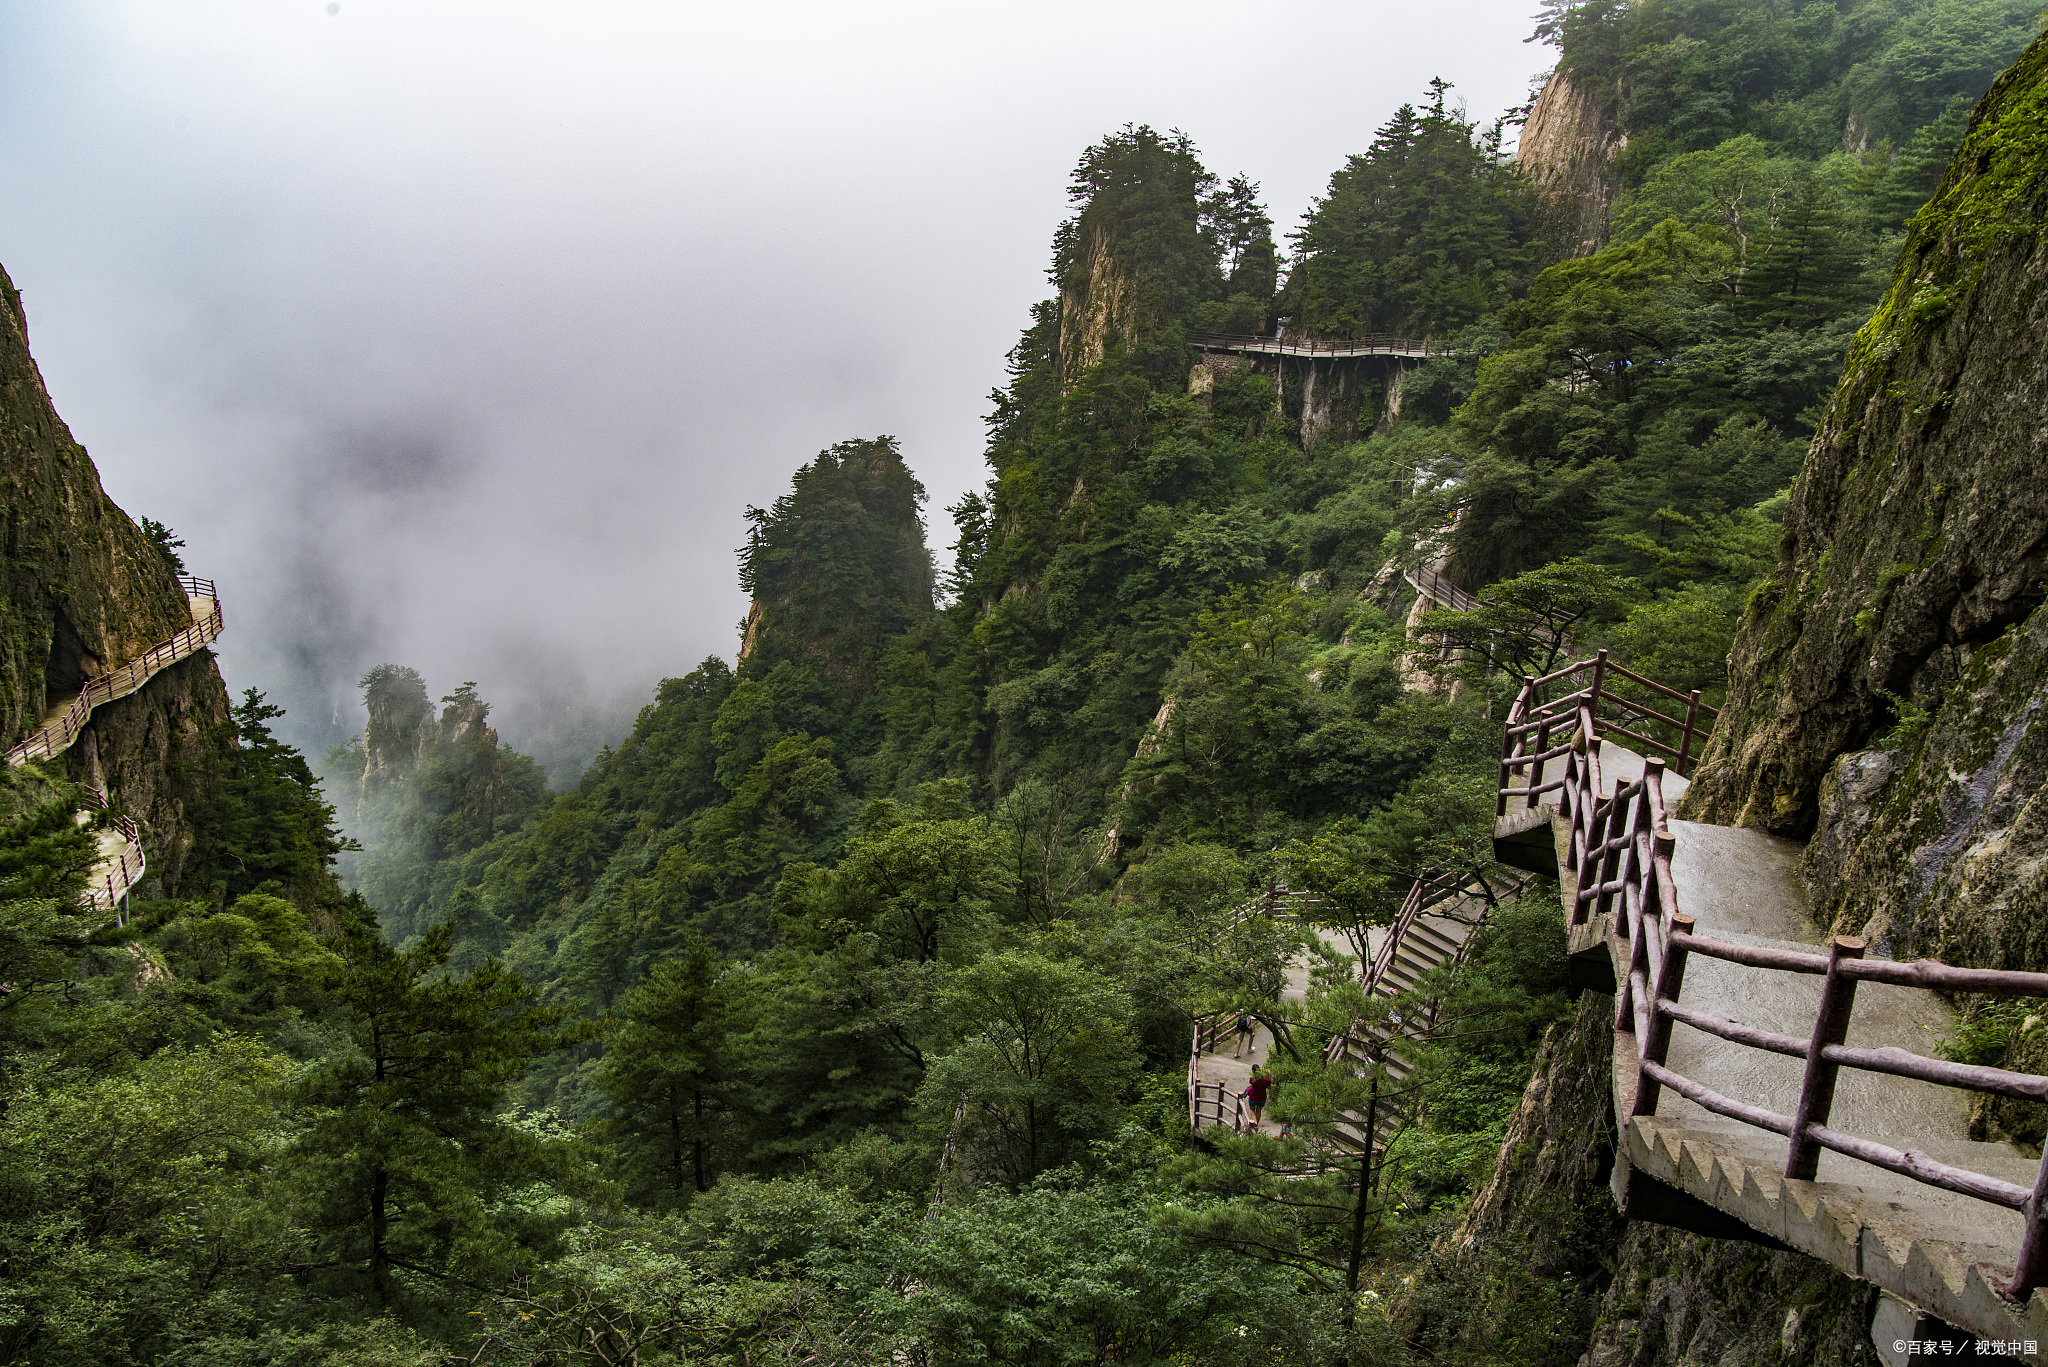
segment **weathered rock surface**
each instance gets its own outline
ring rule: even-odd
[[[1617,158],[1627,141],[1611,111],[1596,95],[1559,68],[1546,82],[1521,133],[1515,166],[1535,187],[1543,239],[1559,260],[1591,254],[1605,243],[1609,215],[1619,191]]]
[[[1732,1367],[1774,1362],[1822,1367],[1876,1362],[1866,1332],[1877,1292],[1803,1255],[1769,1252],[1749,1244],[1704,1238],[1652,1225],[1632,1223],[1615,1254],[1616,1272],[1603,1298],[1591,1342],[1579,1367],[1687,1367],[1726,1364]]]
[[[5,480],[0,522],[6,555],[0,566],[0,727],[10,745],[35,727],[52,701],[74,693],[82,680],[133,657],[191,624],[191,609],[170,565],[101,487],[95,468],[54,410],[29,350],[24,309],[10,280],[0,271],[0,480]],[[98,708],[78,741],[50,767],[73,779],[97,781],[126,805],[149,833],[149,892],[173,889],[192,836],[184,818],[186,767],[176,761],[211,741],[227,718],[228,698],[210,654],[201,652],[163,671],[138,692]]]
[[[2035,802],[2044,767],[2048,625],[2041,617],[2048,567],[2048,241],[2048,40],[2039,41],[1991,88],[1938,194],[1915,220],[1888,295],[1852,347],[1844,376],[1792,496],[1779,566],[1750,604],[1730,660],[1730,704],[1680,815],[1816,838],[1810,859],[1822,916],[1903,936],[1901,952],[1955,948],[1972,962],[2048,966],[2039,926],[2039,862],[2047,846]],[[1830,785],[1841,756],[1875,748],[1888,756],[1847,765]]]

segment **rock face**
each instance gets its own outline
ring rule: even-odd
[[[1987,966],[2048,967],[2042,871],[2048,845],[2040,794],[2048,768],[2048,471],[2048,38],[2039,41],[1989,90],[1937,195],[1914,221],[1889,293],[1859,337],[1792,497],[1779,566],[1751,601],[1730,658],[1730,703],[1680,815],[1812,838],[1808,858],[1819,913],[1838,926],[1895,937],[1897,953],[1940,953]]]
[[[1505,1136],[1494,1171],[1457,1226],[1436,1248],[1433,1266],[1486,1295],[1498,1295],[1513,1279],[1472,1275],[1498,1249],[1512,1249],[1518,1272],[1578,1288],[1588,1346],[1580,1367],[1677,1367],[1708,1363],[1856,1364],[1872,1360],[1866,1333],[1876,1292],[1813,1259],[1640,1223],[1622,1224],[1607,1190],[1614,1148],[1611,1090],[1614,997],[1587,992],[1573,1021],[1552,1028]],[[1517,1312],[1508,1304],[1466,1306],[1480,1322]]]
[[[1652,1225],[1633,1224],[1615,1254],[1616,1273],[1600,1303],[1598,1319],[1581,1367],[1691,1367],[1695,1364],[1797,1363],[1812,1367],[1870,1365],[1874,1358],[1867,1332],[1877,1292],[1801,1254],[1768,1252],[1753,1245],[1704,1238]]]
[[[1606,239],[1608,218],[1620,188],[1616,160],[1627,141],[1610,111],[1592,91],[1576,83],[1560,67],[1546,83],[1524,126],[1515,165],[1536,189],[1542,237],[1561,260],[1597,252]]]
[[[1131,272],[1118,262],[1109,233],[1101,224],[1086,222],[1081,226],[1080,259],[1083,278],[1063,285],[1060,298],[1059,369],[1063,381],[1069,382],[1087,368],[1100,363],[1113,345],[1132,334],[1145,320],[1139,317],[1136,282]]]
[[[0,563],[0,722],[9,745],[34,729],[52,702],[76,692],[83,679],[126,661],[191,624],[190,608],[169,562],[101,488],[95,468],[54,410],[29,350],[25,314],[12,282],[0,271],[0,479],[4,479],[4,563]],[[180,758],[213,743],[227,719],[228,697],[209,653],[201,652],[160,673],[138,692],[97,709],[83,734],[55,766],[72,779],[97,781],[126,805],[150,835],[148,892],[174,890],[191,835],[182,815],[185,798]]]

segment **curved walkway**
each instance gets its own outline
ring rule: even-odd
[[[1931,961],[1896,963],[1845,937],[1828,942],[1808,919],[1797,844],[1756,831],[1671,820],[1666,810],[1685,780],[1603,736],[1623,729],[1603,717],[1600,679],[1545,703],[1541,693],[1578,685],[1597,664],[1590,660],[1526,684],[1507,718],[1495,846],[1502,862],[1558,876],[1576,975],[1590,987],[1603,969],[1617,998],[1612,1096],[1620,1140],[1613,1185],[1629,1218],[1796,1249],[1881,1289],[1892,1325],[1924,1316],[1989,1341],[2019,1347],[2006,1355],[2038,1363],[2048,1335],[2048,1166],[2008,1145],[1969,1139],[1967,1092],[2048,1098],[2048,1079],[1932,1058],[1955,1018],[1934,990],[2048,997],[2048,975],[1957,969]],[[1929,1333],[1875,1331],[1881,1359],[1891,1346]]]
[[[179,583],[186,591],[194,624],[111,671],[89,679],[78,695],[54,707],[35,732],[5,753],[6,763],[18,765],[28,760],[53,757],[73,745],[96,707],[137,691],[156,673],[206,647],[224,631],[224,619],[213,581],[180,574]]]
[[[224,631],[224,618],[214,581],[181,574],[177,577],[187,596],[194,624],[112,670],[88,680],[78,695],[53,707],[36,731],[4,754],[10,766],[63,753],[76,741],[96,707],[138,691],[158,672],[206,647]],[[98,837],[100,856],[85,895],[89,907],[113,913],[119,921],[119,905],[144,875],[146,865],[140,830],[131,817],[116,815]],[[95,811],[107,811],[110,801],[97,785],[86,783],[81,805]]]

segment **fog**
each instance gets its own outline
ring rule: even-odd
[[[476,679],[510,739],[564,769],[625,726],[656,680],[736,649],[743,508],[774,499],[795,469],[832,441],[892,433],[928,489],[933,546],[952,539],[944,507],[983,481],[982,414],[1043,277],[1070,170],[1085,146],[1128,121],[1186,131],[1213,172],[1258,180],[1282,232],[1393,110],[1441,74],[1478,117],[1523,103],[1548,51],[1523,44],[1533,0],[1306,3],[1277,8],[1209,3],[531,4],[392,0],[96,3],[4,4],[9,78],[0,85],[0,257],[25,295],[34,351],[56,403],[124,509],[174,526],[193,571],[219,580],[229,627],[218,649],[231,688],[258,687],[292,711],[286,734],[315,753],[362,728],[354,679],[387,659],[420,669],[436,695]]]

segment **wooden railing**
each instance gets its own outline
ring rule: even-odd
[[[116,814],[109,823],[124,837],[127,846],[115,860],[97,865],[94,870],[96,881],[88,886],[85,899],[89,907],[114,913],[118,924],[125,924],[119,908],[131,888],[140,882],[146,867],[140,830],[132,819],[124,814]],[[87,783],[84,787],[81,806],[104,813],[110,807],[106,795],[97,785]]]
[[[1197,1020],[1193,1033],[1188,1071],[1188,1100],[1191,1132],[1198,1133],[1206,1126],[1226,1125],[1236,1134],[1246,1134],[1253,1128],[1242,1096],[1232,1092],[1228,1084],[1220,1081],[1205,1081],[1199,1076],[1202,1055],[1214,1048],[1234,1025],[1236,1012],[1227,1012],[1214,1017]]]
[[[1582,747],[1597,761],[1594,730],[1603,721],[1602,708],[1619,717],[1603,731],[1672,757],[1679,775],[1688,776],[1719,712],[1702,702],[1699,690],[1684,694],[1610,661],[1607,650],[1596,655],[1540,678],[1525,681],[1503,729],[1496,815],[1505,816],[1512,798],[1522,798],[1533,810],[1543,795],[1561,790],[1565,779],[1542,780],[1543,766]],[[1616,691],[1611,682],[1618,678],[1652,695],[1685,704],[1683,715],[1675,717]],[[1579,675],[1589,676],[1583,687],[1545,701],[1542,692]],[[1622,725],[1622,720],[1668,728],[1673,740]],[[1513,781],[1523,768],[1529,770],[1526,783],[1518,785]]]
[[[1260,352],[1289,355],[1334,356],[1394,355],[1416,357],[1448,353],[1450,348],[1420,339],[1373,333],[1350,339],[1275,338],[1271,337],[1209,333],[1196,333],[1189,336],[1190,344],[1202,349]]]
[[[1619,670],[1602,653],[1590,688],[1563,699],[1573,712],[1535,706],[1536,689],[1585,665],[1525,685],[1508,717],[1498,811],[1505,813],[1509,799],[1553,791],[1570,833],[1567,862],[1579,887],[1568,917],[1575,926],[1615,911],[1615,933],[1629,944],[1627,969],[1618,973],[1617,1032],[1635,1037],[1638,1073],[1633,1115],[1653,1116],[1662,1088],[1669,1088],[1709,1111],[1788,1138],[1787,1178],[1811,1180],[1826,1149],[1926,1184],[2021,1212],[2025,1222],[2014,1278],[2001,1290],[2018,1301],[2048,1282],[2048,1160],[2040,1164],[2032,1189],[1950,1166],[1916,1150],[1899,1150],[1828,1126],[1839,1071],[1846,1067],[2032,1101],[2048,1101],[2048,1077],[1929,1058],[1896,1047],[1850,1048],[1846,1040],[1859,981],[1950,991],[2048,998],[2048,974],[1959,968],[1933,961],[1866,960],[1862,940],[1836,936],[1824,954],[1732,943],[1696,934],[1694,919],[1681,911],[1670,865],[1675,848],[1663,797],[1664,761],[1648,758],[1643,777],[1602,798],[1596,714],[1603,670]],[[1806,1038],[1775,1034],[1685,1006],[1679,1001],[1688,957],[1700,955],[1754,968],[1824,976],[1814,1027]],[[1736,1044],[1805,1060],[1805,1070],[1795,1114],[1787,1116],[1736,1100],[1666,1066],[1674,1020]],[[1543,761],[1517,747],[1533,733],[1537,750],[1564,760],[1565,774],[1556,782],[1510,787],[1512,768]],[[1548,749],[1551,726],[1575,724],[1583,744]]]
[[[1404,571],[1404,578],[1421,594],[1445,608],[1462,612],[1471,612],[1483,605],[1481,600],[1428,567],[1419,566],[1411,570]]]
[[[204,599],[206,610],[194,612],[194,624],[112,670],[87,680],[78,695],[54,718],[5,753],[6,763],[13,765],[61,754],[75,742],[96,707],[134,692],[162,669],[203,649],[222,633],[225,621],[213,580],[180,574],[177,581],[189,599]],[[140,882],[146,868],[141,832],[131,817],[116,814],[110,822],[127,843],[117,858],[97,865],[85,895],[87,906],[111,913],[122,923],[120,908],[130,889]],[[98,786],[87,783],[80,804],[93,811],[108,811],[108,797]]]
[[[180,575],[179,582],[189,597],[205,599],[211,606],[204,614],[195,614],[193,625],[108,672],[87,680],[81,691],[60,714],[4,754],[7,764],[57,756],[75,742],[95,707],[138,690],[152,675],[207,646],[224,631],[224,619],[213,580]]]
[[[1393,964],[1403,938],[1419,916],[1430,908],[1458,895],[1466,886],[1466,882],[1426,872],[1414,882],[1369,965],[1364,978],[1364,990],[1369,996],[1377,991],[1388,970]]]
[[[1251,920],[1262,917],[1268,919],[1299,914],[1302,908],[1319,904],[1321,900],[1313,893],[1292,891],[1274,880],[1258,895],[1234,906],[1220,929],[1196,925],[1177,936],[1172,943],[1183,952],[1198,953],[1229,937]]]

